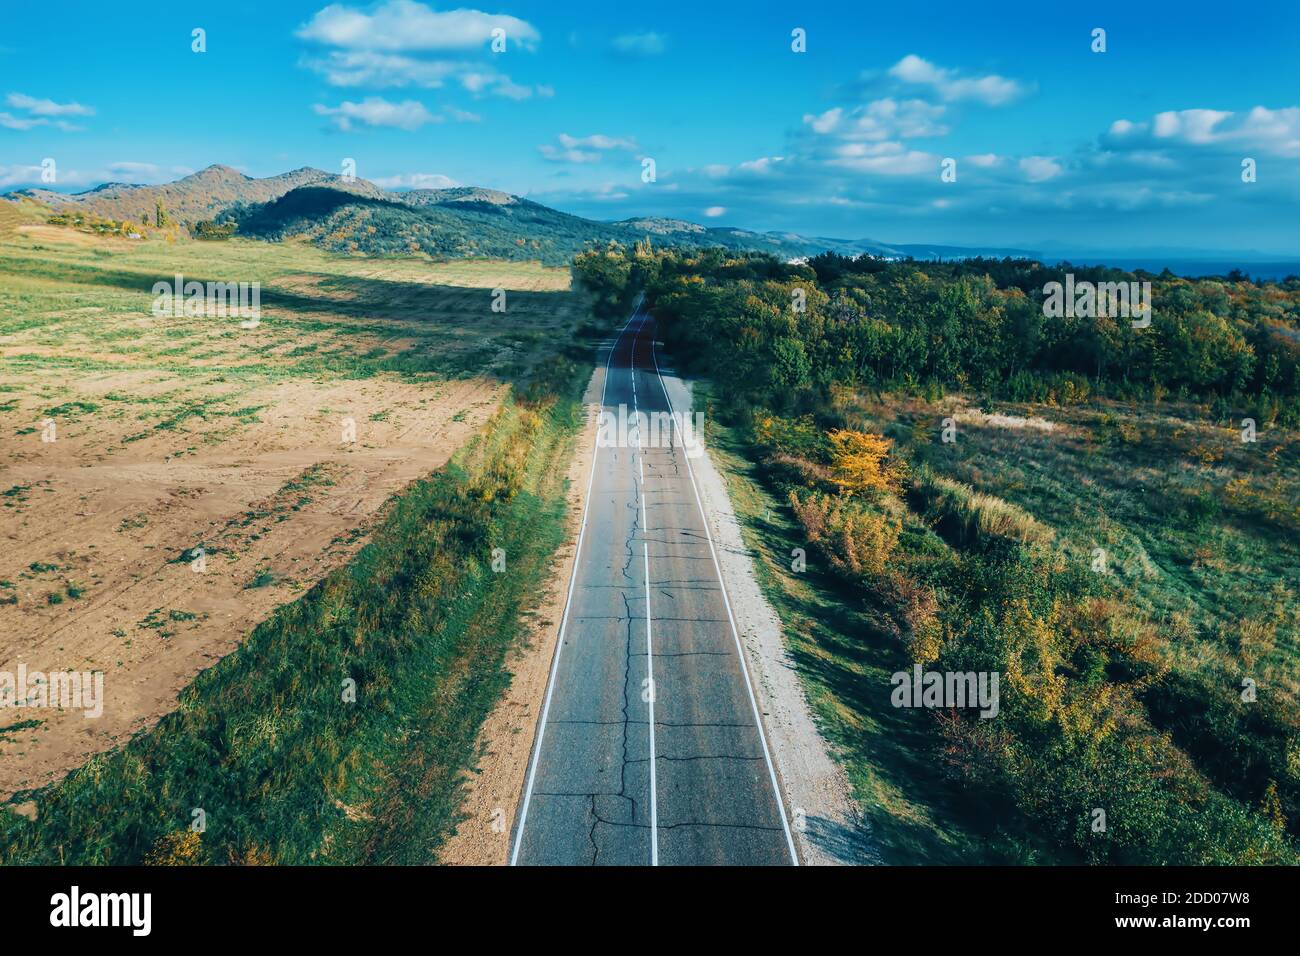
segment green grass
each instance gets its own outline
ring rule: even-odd
[[[714,426],[711,453],[724,474],[765,591],[777,612],[821,729],[841,761],[886,860],[894,863],[1294,862],[1300,722],[1291,688],[1295,667],[1294,539],[1288,534],[1300,472],[1294,454],[1297,436],[1279,428],[1245,449],[1186,407],[1158,421],[1150,408],[1003,409],[1048,417],[1056,427],[1020,428],[965,417],[956,444],[940,442],[939,423],[952,413],[954,399],[929,403],[897,395],[847,398],[837,412],[850,426],[885,433],[897,442],[895,454],[910,465],[900,500],[886,495],[876,504],[902,522],[881,570],[854,571],[837,560],[851,545],[832,538],[808,546],[801,521],[820,528],[817,512],[793,513],[779,496],[819,479],[749,441],[750,429]],[[987,726],[889,706],[889,675],[910,668],[915,655],[941,669],[1004,671],[1002,720]],[[1199,613],[1200,567],[1216,575],[1234,539],[1236,582],[1224,581],[1213,614]],[[1101,838],[1089,832],[1086,808],[1110,808],[1112,832]],[[1258,680],[1258,705],[1237,699],[1243,675]],[[915,643],[916,629],[938,621],[937,644]],[[800,448],[792,422],[783,423],[778,448]],[[791,547],[808,549],[807,570],[791,569]],[[1245,542],[1272,549],[1252,562]],[[909,602],[928,590],[935,602],[926,606]],[[1115,435],[1125,447],[1099,451]],[[1093,563],[1104,548],[1104,575]]]
[[[98,756],[57,785],[11,798],[38,802],[38,821],[0,814],[0,863],[140,863],[188,827],[193,808],[203,808],[208,818],[200,853],[207,862],[348,863],[429,863],[458,819],[464,775],[474,761],[477,729],[509,681],[504,656],[522,633],[521,614],[534,603],[565,531],[565,469],[581,419],[580,392],[587,370],[567,360],[551,363],[548,381],[534,381],[524,397],[508,402],[484,433],[456,454],[449,465],[394,497],[371,540],[349,565],[330,574],[298,600],[281,608],[236,651],[199,677],[183,694],[177,711],[118,751]],[[510,555],[510,574],[491,573],[491,551],[500,546]],[[178,618],[157,608],[143,625],[159,627]],[[355,680],[356,703],[344,702],[343,689]]]
[[[233,429],[256,425],[281,383],[299,382],[322,388],[338,382],[368,380],[422,384],[475,376],[512,380],[527,376],[570,332],[582,311],[569,290],[569,273],[531,263],[433,263],[415,260],[371,260],[334,257],[299,243],[223,242],[104,242],[89,246],[41,242],[23,234],[0,234],[0,334],[7,352],[0,360],[0,378],[15,395],[0,405],[0,433],[14,437],[34,434],[37,421],[54,418],[62,438],[93,434],[117,449],[151,437],[184,441],[224,423]],[[263,319],[255,330],[242,329],[235,318],[173,318],[152,316],[152,284],[180,273],[188,280],[260,282]],[[498,285],[509,290],[509,312],[490,312],[490,291]],[[96,384],[112,377],[111,389]]]
[[[844,769],[855,798],[886,863],[947,865],[1013,862],[1000,855],[997,842],[938,769],[930,743],[928,716],[918,710],[894,709],[879,688],[888,686],[891,675],[912,665],[876,614],[837,578],[819,566],[787,504],[775,498],[754,467],[755,450],[743,440],[743,431],[710,420],[710,457],[723,476],[747,546],[754,555],[760,585],[781,621],[786,646],[798,667],[816,722]],[[808,551],[806,571],[792,571],[792,548]],[[697,383],[697,392],[703,401],[704,389]]]
[[[967,425],[956,443],[943,445],[923,426],[947,414],[941,407],[897,402],[870,408],[875,426],[896,437],[906,450],[936,473],[1006,502],[1036,524],[1052,529],[1065,553],[1090,563],[1098,548],[1105,552],[1106,568],[1140,611],[1162,624],[1168,637],[1163,648],[1171,664],[1191,670],[1207,665],[1236,670],[1247,667],[1258,680],[1300,702],[1300,443],[1300,433],[1284,428],[1261,429],[1257,444],[1242,444],[1237,430],[1210,423],[1204,410],[1193,406],[1129,407],[1108,404],[1074,409],[1036,409],[1036,414],[1060,425],[1055,432]],[[1273,634],[1271,645],[1244,659],[1238,636],[1253,623],[1267,622]],[[1024,414],[1026,406],[1008,406],[1007,412]]]
[[[1008,841],[1030,860],[1135,862],[1292,861],[1300,819],[1300,710],[1297,706],[1297,627],[1300,617],[1294,586],[1300,555],[1293,532],[1300,481],[1299,435],[1274,426],[1248,444],[1196,406],[1098,403],[1074,408],[1007,406],[994,421],[963,412],[956,442],[941,442],[939,424],[970,398],[847,397],[836,411],[853,426],[889,435],[912,469],[904,495],[914,520],[940,535],[937,565],[905,535],[891,570],[935,591],[944,631],[940,663],[972,662],[1009,651],[1020,682],[1007,687],[1008,738],[940,723],[927,747],[934,759],[951,761],[1007,829]],[[1115,842],[1096,841],[1077,822],[1076,799],[1125,808],[1129,827]],[[865,580],[860,591],[852,583],[845,597],[891,613],[889,582]],[[1018,704],[1059,707],[1059,744],[1044,749],[1051,726]],[[1240,699],[1246,679],[1258,686],[1258,702]],[[1089,727],[1094,701],[1109,722]],[[852,702],[854,689],[846,685],[837,703]],[[1048,420],[1030,428],[1024,415]]]

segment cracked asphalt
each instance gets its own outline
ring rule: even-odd
[[[710,547],[682,446],[666,447],[598,447],[573,588],[536,751],[516,827],[516,863],[551,865],[649,865],[655,852],[659,865],[760,865],[792,863],[793,848],[783,818]],[[620,404],[647,414],[668,411],[667,399],[655,369],[652,317],[639,310],[613,344],[603,389],[605,411],[617,416]],[[652,801],[650,694],[647,679],[653,667],[654,788]],[[647,615],[652,655],[647,656]]]

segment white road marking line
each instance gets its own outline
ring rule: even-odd
[[[539,756],[552,697],[579,568],[579,561],[587,523],[599,449],[599,415],[597,425],[597,439],[594,445],[591,470],[571,577],[542,712],[540,718],[523,802],[520,812],[515,842],[510,861],[512,866],[517,864],[536,774]],[[636,308],[611,347],[607,361],[602,389],[600,415],[604,411],[612,357],[640,309],[639,299]]]
[[[655,700],[657,693],[653,673],[653,665],[650,600],[648,542],[643,542],[643,552],[645,572],[646,608],[646,630],[649,706],[648,721],[649,725],[650,769],[650,792],[651,866],[658,866],[657,813],[655,723]]]
[[[800,866],[798,856],[787,819],[786,810],[763,728],[762,720],[749,676],[747,661],[738,633],[710,530],[708,518],[704,510],[688,454],[683,443],[683,457],[686,461],[698,509],[702,519],[712,558],[718,578],[731,629],[739,658],[740,666],[752,708],[764,756],[768,769],[792,863]],[[652,353],[656,373],[668,407],[675,434],[678,429],[675,413],[658,365],[656,344],[652,338]]]
[[[651,626],[648,543],[644,538],[648,531],[648,521],[643,464],[646,447],[637,424],[637,444],[641,454],[637,456],[639,479],[638,491],[642,508],[643,552],[646,604],[646,646],[648,690],[649,768],[651,851],[651,866],[658,866],[656,758],[654,705],[656,693],[653,674],[652,635]],[[630,362],[633,392],[634,415],[640,413],[636,398],[635,375],[635,351],[645,324],[644,318],[633,340]]]

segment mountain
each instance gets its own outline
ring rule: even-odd
[[[307,185],[254,209],[233,211],[239,234],[273,240],[301,237],[334,251],[381,255],[420,252],[439,258],[490,257],[537,258],[549,264],[562,264],[589,244],[613,241],[630,244],[648,236],[662,244],[691,248],[720,246],[735,251],[764,251],[785,258],[813,255],[830,247],[856,255],[861,250],[849,243],[723,228],[709,228],[671,219],[601,222],[565,213],[532,201],[498,191],[468,187],[383,194],[382,198],[351,195]]]
[[[514,196],[511,202],[420,197],[412,204],[390,194],[380,199],[320,186],[304,186],[259,206],[229,213],[238,224],[238,234],[272,241],[301,237],[331,251],[377,255],[397,255],[421,252],[436,258],[528,258],[558,265],[567,261],[590,241],[630,241],[638,237],[613,226],[572,216]]]
[[[418,206],[426,205],[482,204],[500,206],[519,205],[527,201],[506,192],[487,188],[475,187],[455,187],[436,189],[417,189],[391,195],[410,205]]]
[[[73,195],[34,187],[6,194],[8,198],[25,197],[61,212],[76,210],[107,219],[152,223],[159,202],[172,222],[191,228],[202,220],[234,221],[240,234],[273,241],[300,237],[333,251],[374,255],[424,253],[437,258],[485,257],[536,258],[555,265],[566,261],[590,243],[616,241],[627,244],[649,237],[656,243],[690,248],[721,247],[733,251],[762,251],[790,260],[829,251],[854,256],[865,253],[886,258],[961,258],[979,255],[1035,257],[1035,253],[945,246],[888,245],[871,240],[811,237],[789,232],[756,232],[728,227],[712,227],[667,217],[646,217],[607,222],[586,219],[501,191],[477,186],[389,192],[364,179],[346,179],[309,166],[266,178],[251,178],[227,166],[214,165],[169,184],[154,186],[109,182]]]
[[[263,179],[249,177],[227,166],[213,165],[172,183],[156,186],[107,183],[81,193],[68,194],[42,189],[25,189],[7,195],[27,197],[61,211],[75,209],[104,218],[140,222],[144,216],[152,222],[159,200],[173,222],[188,223],[213,218],[229,208],[241,204],[250,205],[270,201],[304,185],[320,185],[378,199],[387,194],[366,180],[345,181],[343,177],[306,167]]]

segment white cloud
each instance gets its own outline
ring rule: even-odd
[[[819,134],[827,134],[834,130],[839,124],[844,111],[841,107],[836,107],[827,110],[821,114],[805,114],[802,121]]]
[[[47,189],[79,188],[109,182],[128,181],[139,184],[158,184],[172,181],[179,177],[192,174],[194,170],[181,166],[162,167],[152,163],[128,161],[118,161],[101,168],[82,170],[62,166],[58,167],[56,184],[48,184],[41,182],[42,167],[27,165],[0,165],[0,190],[24,185]]]
[[[1189,143],[1202,144],[1214,141],[1214,127],[1230,116],[1229,112],[1205,109],[1191,109],[1180,111],[1164,111],[1155,116],[1153,129],[1155,137],[1164,139],[1175,138]]]
[[[422,173],[412,173],[376,178],[371,180],[377,185],[384,189],[397,190],[420,189],[439,189],[452,188],[462,185],[459,182],[442,174]]]
[[[476,96],[494,95],[518,101],[530,98],[535,94],[545,96],[550,93],[549,88],[534,88],[515,83],[510,77],[489,67],[468,70],[457,77],[465,89]]]
[[[963,76],[957,70],[942,68],[914,54],[908,54],[888,70],[889,75],[902,83],[930,87],[942,100],[954,102],[968,100],[973,100],[992,106],[1002,105],[1022,96],[1027,90],[1019,82],[994,74],[983,76]]]
[[[512,16],[465,9],[439,12],[412,0],[390,0],[366,11],[341,4],[332,4],[322,9],[297,31],[298,37],[344,48],[363,50],[431,50],[470,49],[485,45],[491,40],[493,29],[504,29],[508,45],[532,49],[540,40],[540,33],[528,22]]]
[[[1300,107],[1272,110],[1258,105],[1249,111],[1241,125],[1240,130],[1244,138],[1263,144],[1270,143],[1280,147],[1281,151],[1288,155],[1300,155]]]
[[[359,50],[355,51],[331,51],[325,58],[305,57],[300,64],[323,76],[330,85],[344,87],[397,88],[412,86],[424,88],[441,88],[454,79],[473,95],[496,95],[515,100],[527,99],[535,95],[545,96],[554,95],[550,87],[531,87],[518,84],[492,67],[447,60],[428,60],[397,54]]]
[[[1149,122],[1135,122],[1125,119],[1115,120],[1102,143],[1113,148],[1223,147],[1237,149],[1249,149],[1291,157],[1300,155],[1300,107],[1270,108],[1257,106],[1245,113],[1200,108],[1159,112]]]
[[[726,208],[722,206],[711,206],[703,210],[703,216],[710,218],[716,218],[726,214]]]
[[[139,179],[153,179],[163,174],[160,167],[152,163],[123,161],[109,164],[109,171],[116,176],[124,176]]]
[[[1051,157],[1035,156],[1021,158],[1018,165],[1028,181],[1033,183],[1044,182],[1060,175],[1063,171],[1063,167]]]
[[[35,116],[49,117],[68,116],[85,116],[94,115],[94,109],[78,103],[59,104],[52,100],[35,98],[21,93],[9,93],[6,98],[7,104],[12,107],[24,110]]]
[[[455,82],[475,97],[492,96],[518,101],[555,95],[552,86],[519,84],[490,64],[450,59],[427,59],[407,53],[440,50],[486,50],[493,30],[504,30],[508,47],[534,48],[541,37],[534,26],[516,17],[467,9],[439,12],[412,0],[391,0],[365,10],[335,3],[324,8],[296,32],[300,38],[340,48],[318,56],[304,56],[299,64],[321,75],[331,86],[381,89],[411,87],[438,89]]]
[[[987,168],[995,166],[1000,162],[1000,157],[992,153],[971,155],[964,158],[964,162],[979,168]]]
[[[869,144],[860,142],[845,142],[835,148],[829,161],[831,165],[860,172],[875,173],[894,176],[914,174],[938,169],[937,157],[922,151],[910,150],[895,141]]]
[[[546,160],[554,162],[563,162],[579,164],[585,164],[599,162],[601,157],[600,152],[571,149],[562,149],[550,144],[545,144],[538,147],[539,151]]]
[[[760,158],[739,163],[734,167],[724,164],[709,164],[689,171],[716,180],[730,177],[738,173],[762,176],[772,173],[786,158],[781,156],[760,157]]]
[[[819,135],[835,135],[844,139],[879,141],[894,139],[942,136],[948,133],[948,127],[939,122],[947,107],[915,99],[900,101],[886,96],[850,110],[837,107],[818,115],[804,114],[803,122]]]
[[[345,131],[353,130],[355,122],[371,127],[392,127],[408,130],[414,130],[428,123],[441,122],[442,118],[431,114],[419,101],[407,100],[400,103],[394,103],[379,97],[369,97],[359,103],[344,101],[337,108],[316,104],[313,108],[318,115],[330,117],[338,128]]]
[[[64,132],[71,132],[83,129],[83,127],[79,127],[62,120],[51,120],[45,117],[23,116],[16,116],[7,112],[0,112],[0,127],[23,131],[37,127],[52,126]]]
[[[365,86],[377,88],[415,86],[427,88],[443,87],[445,79],[465,66],[452,61],[422,60],[402,55],[361,50],[357,51],[332,51],[324,58],[305,58],[301,64],[324,76],[329,85],[344,87]]]
[[[604,182],[597,185],[570,189],[565,191],[568,195],[582,196],[582,198],[599,202],[612,202],[627,199],[630,195],[624,187],[619,184],[611,182]],[[538,195],[547,195],[547,191],[539,191]]]
[[[42,171],[41,166],[23,165],[0,165],[0,188],[8,188],[30,184],[39,184]]]
[[[771,172],[780,163],[784,161],[784,157],[778,156],[773,157],[762,157],[755,160],[742,162],[737,168],[742,171],[761,174],[765,174]]]
[[[931,104],[915,99],[899,101],[889,97],[870,102],[865,108],[854,111],[849,129],[844,132],[847,137],[874,140],[890,138],[915,138],[947,135],[949,129],[937,121],[947,110],[944,106]]]
[[[666,50],[667,36],[653,31],[623,34],[614,38],[611,44],[614,50],[622,54],[632,56],[654,56],[663,54]]]
[[[639,148],[633,139],[621,138],[612,137],[601,134],[595,134],[585,137],[574,137],[566,133],[561,133],[558,138],[561,145],[567,148],[589,148],[601,150],[621,149],[622,150],[635,151]]]
[[[566,133],[560,133],[557,138],[558,146],[551,144],[545,144],[539,147],[539,151],[547,161],[586,164],[600,161],[603,153],[614,151],[637,152],[639,147],[633,138],[614,137],[603,134],[594,134],[583,137],[575,137]]]
[[[27,130],[37,126],[48,125],[49,121],[41,118],[17,117],[7,112],[0,112],[0,126],[10,129],[17,130]]]
[[[51,126],[66,132],[76,131],[82,128],[71,124],[57,117],[70,116],[86,116],[94,114],[94,110],[79,103],[61,104],[49,99],[35,98],[22,93],[12,92],[6,95],[6,103],[10,106],[26,112],[26,115],[18,115],[5,111],[0,111],[0,127],[20,131],[24,131],[39,127]]]

